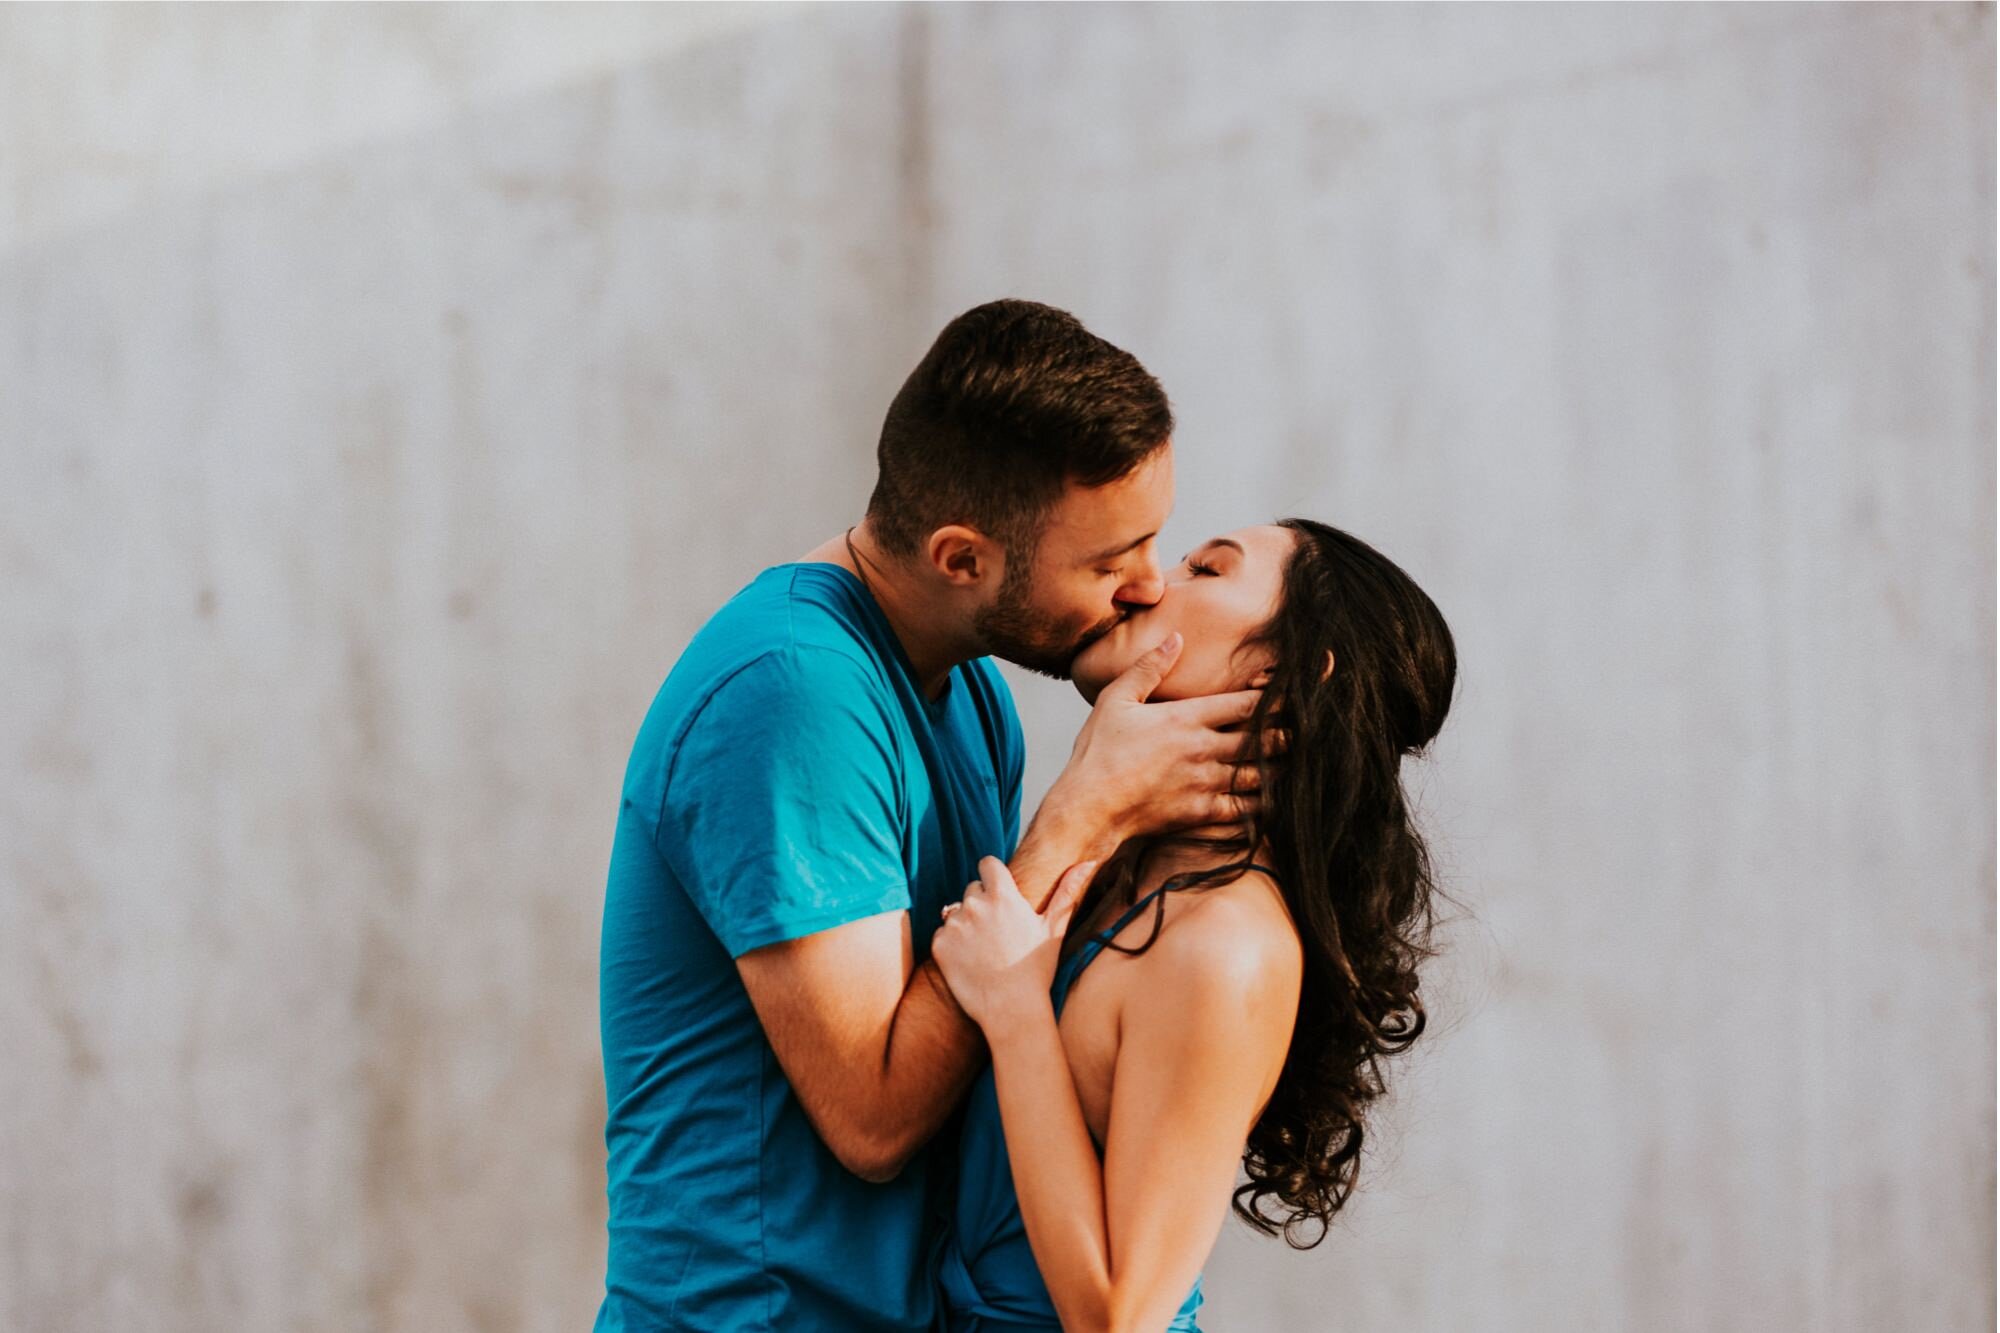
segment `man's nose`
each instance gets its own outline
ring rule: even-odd
[[[1135,609],[1150,607],[1160,602],[1165,590],[1165,583],[1157,561],[1149,558],[1124,582],[1114,596],[1114,602],[1124,608]]]

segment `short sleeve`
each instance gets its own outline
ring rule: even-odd
[[[730,677],[701,707],[678,743],[665,786],[658,827],[659,849],[730,956],[911,905],[901,832],[907,820],[902,802],[897,722],[882,699],[881,685],[862,664],[839,652],[795,648],[762,656]]]

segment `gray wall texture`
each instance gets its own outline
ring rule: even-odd
[[[1002,293],[1059,303],[1144,358],[1176,398],[1181,494],[1168,545],[1286,512],[1326,518],[1375,541],[1431,590],[1458,633],[1464,685],[1434,757],[1409,771],[1455,898],[1426,1041],[1405,1066],[1359,1193],[1321,1249],[1298,1255],[1229,1223],[1210,1269],[1214,1329],[1972,1330],[1994,1327],[1994,27],[1990,5],[1135,7],[895,8],[8,7],[0,12],[0,610],[0,1328],[540,1331],[588,1326],[603,1271],[602,1091],[595,1033],[596,931],[619,773],[650,694],[695,626],[760,567],[799,553],[859,515],[887,397],[947,317]],[[1083,715],[1065,687],[1015,676],[1040,791]]]

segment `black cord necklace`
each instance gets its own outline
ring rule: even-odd
[[[863,583],[871,598],[880,604],[880,597],[876,595],[864,569],[865,561],[860,555],[852,540],[852,533],[855,527],[851,526],[844,534],[844,540],[848,554],[854,564],[857,576]]]

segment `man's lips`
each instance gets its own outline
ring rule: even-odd
[[[1128,612],[1119,615],[1101,627],[1090,632],[1081,640],[1072,655],[1072,662],[1083,653],[1100,641],[1112,635],[1138,616],[1139,612]]]

